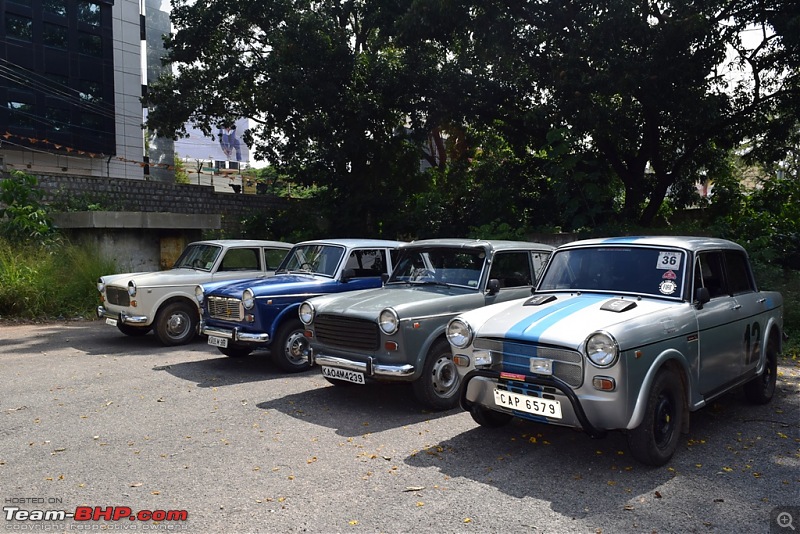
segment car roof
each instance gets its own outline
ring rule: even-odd
[[[349,248],[372,247],[377,247],[396,248],[405,242],[399,241],[378,239],[357,238],[334,238],[330,239],[326,239],[310,240],[297,243],[297,246],[306,245],[315,245],[319,244],[324,245],[335,245],[344,246]]]
[[[418,240],[402,245],[401,249],[420,247],[440,246],[447,247],[480,247],[492,250],[517,250],[521,249],[528,250],[553,250],[554,246],[535,242],[504,240],[492,240],[461,238],[436,238],[434,239],[428,239]]]
[[[217,240],[204,240],[192,242],[188,244],[205,244],[218,245],[226,247],[262,246],[266,246],[273,247],[291,249],[295,244],[286,242],[266,240],[240,239],[219,239]]]
[[[697,236],[621,236],[619,237],[597,238],[576,241],[560,246],[558,250],[576,247],[604,245],[619,245],[658,246],[681,248],[692,251],[715,249],[731,249],[744,251],[743,247],[736,243],[728,240],[718,238]]]

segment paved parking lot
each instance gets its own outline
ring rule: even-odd
[[[639,466],[628,454],[624,436],[616,432],[599,441],[572,430],[517,421],[494,432],[479,427],[461,410],[433,414],[420,409],[406,386],[331,386],[316,371],[295,375],[282,375],[262,353],[242,360],[226,358],[200,340],[180,348],[161,347],[153,335],[132,339],[95,320],[27,325],[0,324],[0,374],[4,388],[0,403],[0,495],[4,500],[4,529],[11,531],[123,530],[205,532],[649,532],[792,532],[800,526],[800,370],[797,362],[781,361],[777,396],[770,405],[753,407],[737,391],[692,416],[692,428],[670,464],[656,469]],[[73,512],[82,521],[58,518],[56,511]],[[138,511],[162,521],[135,521]]]

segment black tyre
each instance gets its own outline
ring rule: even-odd
[[[161,343],[167,346],[172,346],[185,344],[193,340],[197,333],[199,318],[197,307],[189,303],[183,302],[174,302],[162,308],[157,315],[155,325],[155,332]]]
[[[658,466],[666,464],[675,453],[682,429],[685,407],[685,399],[681,379],[673,370],[663,369],[656,376],[649,393],[643,421],[638,427],[628,433],[628,444],[634,458],[645,465]]]
[[[756,404],[765,404],[770,402],[774,394],[776,383],[777,373],[778,353],[776,345],[773,341],[769,341],[767,346],[766,353],[766,363],[765,368],[761,375],[756,377],[744,385],[744,393],[749,402]]]
[[[136,337],[145,335],[152,329],[149,327],[142,327],[125,324],[118,320],[117,323],[117,327],[120,332],[128,336]]]
[[[425,407],[438,411],[453,409],[458,405],[461,380],[452,358],[450,347],[446,340],[438,340],[433,344],[426,357],[422,375],[412,383],[415,396]]]
[[[499,428],[509,423],[514,418],[511,414],[495,411],[479,405],[473,405],[470,409],[470,413],[474,421],[483,427],[492,428]]]
[[[306,356],[306,351],[308,343],[304,335],[305,328],[299,320],[290,320],[281,325],[276,332],[276,336],[271,345],[271,354],[273,362],[282,370],[286,372],[300,372],[308,369],[310,366]]]
[[[246,357],[251,354],[253,349],[245,347],[235,346],[230,346],[225,348],[219,347],[218,346],[218,350],[223,354],[229,357],[236,358]]]

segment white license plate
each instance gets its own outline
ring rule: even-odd
[[[226,338],[214,336],[208,336],[208,344],[214,346],[224,348],[228,348],[228,339]]]
[[[118,321],[117,320],[117,319],[110,318],[106,318],[105,323],[108,325],[113,326],[117,326]]]
[[[322,374],[326,377],[358,384],[365,384],[365,377],[363,373],[322,366]]]
[[[562,419],[562,414],[561,407],[559,401],[523,395],[495,388],[494,393],[495,403],[500,406],[524,412],[551,418]]]

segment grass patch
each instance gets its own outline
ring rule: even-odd
[[[103,259],[93,250],[84,246],[61,242],[48,245],[17,245],[0,238],[0,317],[32,319],[38,318],[79,317],[92,317],[99,301],[95,282],[99,276],[117,272],[113,261]]]

